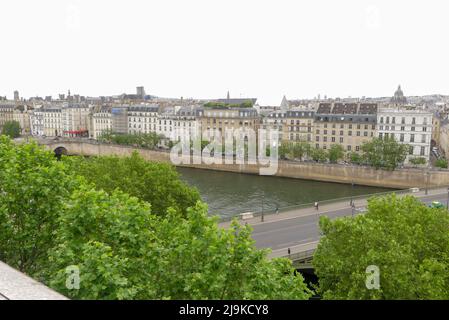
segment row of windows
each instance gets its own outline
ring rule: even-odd
[[[373,137],[374,136],[374,132],[372,132],[364,131],[363,134],[364,137],[368,137],[369,136]],[[346,132],[348,136],[352,136],[353,135],[353,131],[350,130]],[[360,131],[356,131],[356,136],[361,136],[361,132]],[[344,135],[344,131],[340,130],[342,131],[339,131],[339,135],[342,136]],[[323,130],[323,134],[327,136],[328,132],[327,130]],[[334,130],[332,130],[331,135],[336,135],[336,131]],[[320,130],[318,128],[316,131],[316,134],[320,134]],[[319,138],[318,135],[317,138]],[[317,141],[319,141],[318,139]]]
[[[386,115],[385,119],[385,123],[388,124],[390,123],[390,117]],[[401,119],[400,123],[402,124],[406,124],[406,119],[405,117],[401,117]],[[413,125],[416,124],[416,118],[414,117],[411,118],[411,123],[409,123]],[[391,117],[391,125],[396,123],[396,117]],[[428,118],[424,116],[423,120],[423,124],[426,125],[427,125]],[[382,125],[384,122],[384,117],[380,117],[380,121],[379,121]]]
[[[387,130],[395,131],[396,127],[394,126],[379,126],[379,130],[384,130],[384,127],[386,131]],[[400,131],[405,131],[406,126],[401,126],[400,129]],[[423,132],[427,132],[427,127],[423,126],[422,129]],[[412,131],[416,131],[416,128],[412,126],[410,129]]]
[[[409,137],[408,141],[406,141],[405,136],[405,134],[399,134],[401,135],[395,137],[395,134],[393,133],[387,134],[389,133],[379,133],[379,138],[389,138],[387,137],[397,138],[401,142],[408,142],[413,143],[418,142],[423,143],[427,143],[427,135],[421,135],[421,140],[419,137],[420,135],[416,134],[410,134]]]
[[[363,127],[365,130],[369,130],[370,126],[370,125],[366,124],[364,124]],[[340,124],[339,127],[340,129],[344,129],[346,128],[345,124]],[[349,129],[353,129],[354,124],[348,124],[347,127]],[[357,124],[356,127],[357,129],[361,129],[362,127],[362,125],[361,124]],[[376,125],[374,124],[372,125],[371,125],[371,129],[374,130],[376,129]],[[333,129],[337,128],[337,126],[335,123],[331,125]],[[323,124],[324,129],[325,128],[328,128],[328,124]],[[316,127],[320,128],[320,125],[318,124],[317,123]]]

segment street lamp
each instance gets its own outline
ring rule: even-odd
[[[428,191],[429,177],[430,174],[429,171],[426,171],[426,182],[425,195],[428,195]]]
[[[264,222],[264,190],[262,193],[262,207],[261,218],[261,222]]]
[[[354,189],[354,182],[352,179],[351,190],[351,197],[350,204],[352,207],[353,203]]]
[[[354,218],[355,208],[355,207],[354,203],[351,204],[352,214],[352,218]]]

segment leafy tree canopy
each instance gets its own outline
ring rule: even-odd
[[[427,207],[417,199],[409,196],[400,199],[394,195],[389,197],[372,198],[369,202],[367,213],[353,218],[343,218],[332,221],[325,217],[320,219],[320,226],[324,235],[321,239],[313,261],[316,273],[319,278],[319,293],[326,299],[449,299],[449,216],[447,210]],[[368,290],[366,286],[366,268],[371,265],[379,266],[380,275],[380,290]]]
[[[21,128],[19,122],[15,121],[6,121],[3,126],[2,130],[2,134],[5,135],[9,136],[11,138],[18,138],[21,134]]]
[[[72,167],[74,172],[81,175],[89,182],[93,183],[98,189],[102,189],[108,192],[118,189],[151,204],[153,213],[159,215],[164,215],[169,207],[173,208],[185,214],[188,207],[193,206],[200,198],[198,191],[181,181],[177,172],[174,167],[168,164],[146,161],[136,151],[129,157],[107,156],[86,158],[78,157],[66,158],[66,162]]]

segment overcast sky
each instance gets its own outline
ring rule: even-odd
[[[449,6],[445,0],[410,1],[320,0],[309,1],[287,0],[266,1],[262,0],[125,0],[119,1],[103,0],[0,0],[0,33],[1,37],[0,64],[0,94],[11,98],[16,88],[22,96],[49,95],[70,92],[92,96],[133,93],[136,86],[144,85],[147,93],[167,97],[221,98],[229,90],[232,97],[258,97],[261,104],[279,104],[284,94],[289,98],[312,98],[319,94],[331,97],[391,96],[400,83],[406,95],[419,95],[436,93],[449,94],[449,21],[447,17]]]

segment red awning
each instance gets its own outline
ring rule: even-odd
[[[88,130],[76,130],[74,131],[64,131],[64,133],[73,134],[80,134],[88,132]]]

